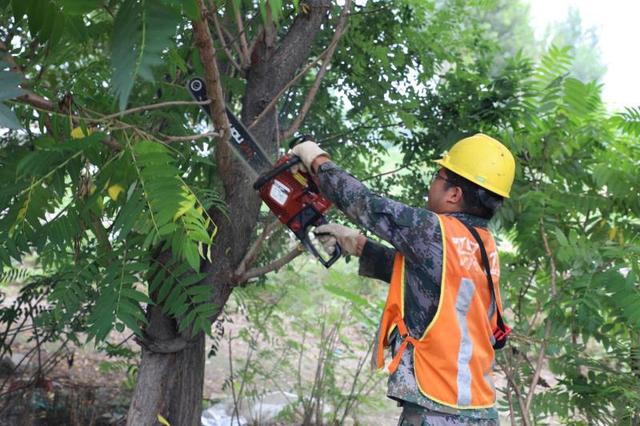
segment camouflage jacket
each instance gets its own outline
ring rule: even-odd
[[[390,282],[395,252],[400,251],[405,257],[405,310],[411,314],[404,318],[411,336],[421,335],[435,315],[439,301],[443,251],[442,237],[437,216],[427,209],[412,207],[374,193],[352,176],[331,162],[326,162],[319,167],[317,175],[321,192],[353,221],[383,240],[391,244],[393,249],[368,239],[360,259],[359,274]],[[494,408],[473,410],[459,410],[436,403],[423,395],[417,387],[413,370],[413,349],[410,344],[403,354],[401,362],[395,373],[389,377],[387,396],[400,402],[405,401],[437,412],[481,419],[497,419],[498,415]],[[487,220],[461,213],[453,213],[454,216],[473,226],[487,227]],[[402,342],[395,330],[391,337],[392,353],[396,352]]]

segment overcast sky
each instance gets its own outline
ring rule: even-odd
[[[530,0],[532,24],[536,30],[536,36],[541,36],[547,24],[565,20],[570,6],[579,9],[584,28],[596,27],[603,60],[607,67],[607,72],[604,78],[603,98],[612,109],[620,109],[626,106],[640,106],[640,49],[639,45],[640,37],[640,0]]]

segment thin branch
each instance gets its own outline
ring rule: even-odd
[[[248,271],[240,277],[235,280],[236,284],[241,284],[253,278],[257,278],[270,272],[279,270],[282,267],[290,262],[301,254],[305,251],[302,246],[298,245],[286,255],[275,261],[269,264],[262,267],[255,268]]]
[[[242,19],[240,13],[239,7],[235,9],[235,15],[236,23],[238,30],[242,55],[242,62],[244,67],[248,66],[250,62],[249,52],[247,40]]]
[[[260,26],[256,29],[256,34],[251,41],[249,45],[249,57],[251,58],[258,44],[259,40],[263,37],[264,37],[264,31],[265,31],[264,27]]]
[[[333,36],[316,77],[315,81],[310,89],[300,110],[297,117],[293,121],[289,127],[282,133],[282,139],[288,138],[296,132],[299,128],[310,108],[316,96],[329,65],[338,43],[341,38],[346,31],[349,12],[351,5],[351,0],[346,0],[341,12],[340,17]]]
[[[507,382],[507,389],[506,394],[508,403],[510,420],[511,426],[516,426],[515,419],[515,413],[512,398],[511,383]]]
[[[308,72],[308,70],[312,67],[328,53],[328,47],[320,55],[314,59],[309,63],[295,76],[283,87],[271,101],[263,110],[253,121],[248,127],[249,130],[254,127],[277,103],[280,97],[296,82],[304,75]]]
[[[31,92],[27,92],[26,94],[21,96],[17,98],[17,100],[31,105],[44,110],[53,111],[57,110],[56,105],[51,101],[41,96]]]
[[[414,164],[415,163],[408,163],[404,165],[386,172],[383,172],[363,178],[361,181],[365,181],[384,176],[394,174],[404,169],[405,169]],[[425,161],[427,160],[422,160]]]
[[[233,377],[234,377],[233,363],[232,344],[232,337],[230,332],[228,339],[228,354],[230,373],[230,385],[232,393],[233,400],[234,406],[234,410],[231,416],[235,416],[239,426],[241,424],[239,418],[239,401],[235,391],[235,385]]]
[[[275,219],[265,227],[262,232],[258,238],[252,245],[246,253],[244,257],[237,268],[234,274],[236,276],[241,276],[245,273],[247,268],[254,262],[261,247],[263,243],[272,233],[280,222],[279,219]]]
[[[542,369],[547,341],[550,335],[552,322],[549,318],[546,318],[545,323],[544,336],[539,351],[536,363],[536,367],[534,373],[527,396],[525,406],[527,412],[530,410],[534,395],[535,389],[539,381]],[[540,223],[540,231],[545,251],[550,263],[550,286],[551,300],[555,299],[557,292],[557,287],[556,276],[557,270],[554,258],[548,242],[548,239],[543,220],[541,218]]]
[[[512,371],[507,366],[496,359],[496,363],[500,366],[504,373],[509,383],[514,390],[520,408],[521,414],[522,419],[525,426],[529,426],[530,422],[528,416],[528,411],[525,404],[523,396],[521,393]]]
[[[230,133],[228,120],[225,109],[224,99],[217,62],[215,56],[216,52],[214,46],[206,17],[209,12],[203,0],[196,0],[200,13],[199,19],[193,21],[193,25],[195,38],[195,43],[199,51],[201,60],[204,70],[206,86],[207,86],[207,96],[211,101],[211,117],[217,131],[221,133],[219,139],[219,147],[224,150],[225,142]]]
[[[343,136],[351,135],[356,132],[363,129],[381,129],[400,126],[404,122],[399,121],[397,122],[391,123],[383,125],[368,125],[362,124],[350,129],[345,132],[330,134],[322,138],[318,138],[318,143],[323,144],[327,146],[326,142],[335,139],[339,138]],[[332,144],[336,142],[331,142]]]
[[[131,108],[120,112],[108,115],[101,117],[99,121],[105,121],[138,112],[162,108],[169,106],[186,105],[206,105],[211,103],[211,100],[204,101],[169,101],[163,102]]]
[[[30,105],[39,111],[43,111],[56,114],[59,114],[57,106],[51,101],[41,96],[31,92],[29,92],[24,95],[16,99],[16,100]],[[106,138],[100,141],[100,142],[114,151],[121,151],[122,147],[115,139],[108,135]],[[78,116],[74,116],[70,118],[77,124],[80,120],[84,120],[93,122],[100,121],[92,119]],[[66,117],[66,114],[61,114]]]
[[[206,133],[189,135],[179,136],[170,136],[162,135],[162,141],[168,144],[169,143],[183,141],[189,141],[194,140],[211,137],[218,137],[220,133],[216,132],[208,132]]]
[[[237,62],[234,58],[226,42],[226,39],[223,33],[216,11],[214,10],[209,15],[214,24],[218,38],[227,57],[232,65],[238,70],[241,75],[245,74],[243,69]]]
[[[263,39],[264,45],[267,50],[271,50],[274,47],[276,38],[276,29],[273,21],[273,17],[271,12],[271,8],[267,6],[266,9],[266,20],[263,33]]]

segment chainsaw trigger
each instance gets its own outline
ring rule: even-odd
[[[328,232],[323,232],[313,231],[313,234],[316,236],[329,236],[334,235]]]

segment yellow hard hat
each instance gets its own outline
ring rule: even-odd
[[[457,142],[442,159],[436,160],[439,165],[498,195],[508,198],[515,175],[515,160],[510,151],[499,141],[482,133],[479,133],[473,136],[465,138]]]

